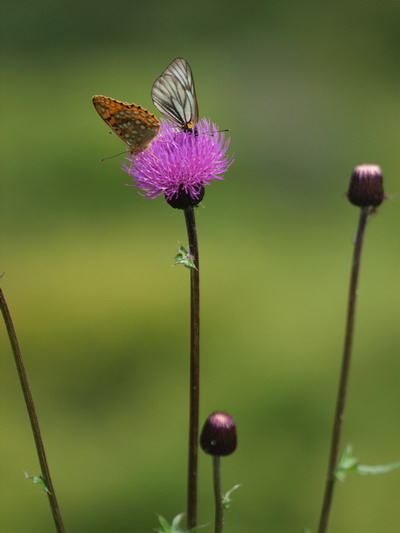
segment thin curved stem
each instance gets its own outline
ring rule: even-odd
[[[41,470],[41,474],[47,488],[48,498],[56,527],[57,533],[65,533],[65,531],[49,469],[47,461],[39,424],[31,392],[16,334],[9,309],[2,290],[0,288],[0,305],[12,349],[26,406],[28,413],[34,438],[38,457]]]
[[[357,287],[359,272],[362,247],[364,234],[368,216],[372,212],[370,207],[361,208],[354,249],[349,291],[346,327],[341,370],[339,382],[334,420],[331,439],[330,453],[326,483],[324,496],[320,518],[318,533],[325,533],[327,529],[333,494],[335,483],[335,470],[337,466],[342,426],[344,416],[349,372],[350,368],[351,354],[354,326],[357,292]]]
[[[195,268],[190,269],[190,386],[189,429],[188,473],[187,514],[187,521],[188,529],[195,528],[197,520],[197,479],[199,416],[199,363],[200,347],[199,343],[200,337],[200,312],[199,308],[200,302],[199,256],[198,251],[197,233],[195,221],[194,209],[191,207],[184,210],[189,243],[189,251],[192,257]]]
[[[215,533],[222,533],[224,523],[223,522],[223,513],[222,494],[221,479],[220,456],[212,456],[213,464],[213,484],[214,490],[215,512]]]

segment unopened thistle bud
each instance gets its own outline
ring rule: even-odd
[[[376,207],[381,204],[385,197],[383,186],[383,178],[381,169],[378,165],[368,164],[363,164],[355,167],[352,173],[349,187],[347,195],[350,202],[355,205],[361,207],[367,207],[371,206]]]
[[[205,453],[215,456],[225,456],[234,452],[237,446],[236,425],[234,419],[228,414],[224,412],[218,411],[211,414],[206,420],[202,429],[200,440],[201,447]]]

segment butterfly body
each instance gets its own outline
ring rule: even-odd
[[[189,132],[193,131],[196,135],[196,130],[195,126],[198,121],[199,113],[193,77],[191,69],[188,63],[182,58],[175,58],[170,64],[156,80],[152,89],[152,96],[153,102],[156,107],[160,111],[180,128],[183,132]]]
[[[139,153],[145,149],[158,133],[160,126],[157,118],[148,111],[140,106],[120,101],[115,99],[100,95],[95,95],[92,99],[95,109],[101,117],[126,145],[131,153],[135,154]]]

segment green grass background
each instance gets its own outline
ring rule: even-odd
[[[350,173],[355,164],[367,162],[381,164],[390,198],[368,225],[361,275],[353,361],[343,442],[351,442],[363,464],[377,464],[400,460],[399,206],[400,24],[400,6],[395,0],[335,2],[160,2],[25,2],[5,2],[2,19],[1,248],[2,286],[11,308],[32,386],[67,533],[142,533],[154,530],[157,512],[169,518],[185,509],[188,347],[188,271],[171,265],[179,241],[186,243],[184,217],[160,200],[144,200],[130,187],[117,158],[101,164],[98,159],[119,152],[122,146],[96,114],[90,99],[97,93],[140,104],[154,112],[149,91],[154,80],[175,56],[187,58],[194,72],[201,116],[211,117],[221,128],[229,128],[235,161],[225,180],[209,187],[198,215],[202,293],[202,421],[213,409],[227,410],[237,419],[239,442],[237,453],[223,461],[224,487],[243,484],[226,519],[226,533],[301,532],[304,525],[315,529],[320,509],[342,343],[350,260],[358,213],[344,198]],[[23,472],[39,474],[33,442],[5,330],[1,332],[0,384],[2,496],[0,500],[0,530],[15,533],[55,531],[44,493],[24,479]],[[396,531],[400,520],[399,504],[400,473],[374,478],[351,477],[336,491],[330,533]],[[199,523],[212,522],[210,458],[200,455]]]

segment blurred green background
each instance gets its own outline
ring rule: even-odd
[[[351,381],[343,443],[351,442],[363,464],[376,464],[400,460],[399,405],[400,401],[399,266],[399,191],[400,43],[400,5],[396,0],[335,2],[141,2],[5,1],[1,23],[2,51],[1,227],[3,288],[14,318],[36,402],[67,533],[145,533],[156,527],[156,512],[169,518],[185,510],[188,347],[188,271],[171,265],[179,242],[187,243],[183,215],[160,200],[144,200],[130,186],[117,158],[100,164],[98,159],[121,151],[122,143],[108,131],[91,104],[91,95],[100,93],[154,110],[149,93],[154,80],[177,55],[186,58],[193,68],[201,116],[211,117],[221,128],[229,128],[235,161],[225,180],[209,187],[198,215],[202,292],[202,421],[213,409],[227,410],[238,420],[239,450],[223,462],[224,488],[243,483],[226,518],[226,532],[301,532],[304,525],[316,529],[321,502],[341,352],[351,254],[358,213],[344,198],[353,166],[366,162],[381,164],[389,199],[369,223],[362,266]],[[11,352],[3,329],[1,333],[1,456],[2,488],[0,530],[11,533],[55,531],[44,493],[24,479],[23,472],[38,474],[38,465]],[[399,523],[400,473],[374,478],[351,477],[336,491],[330,532],[395,531]],[[212,521],[210,457],[200,456],[200,524]]]

